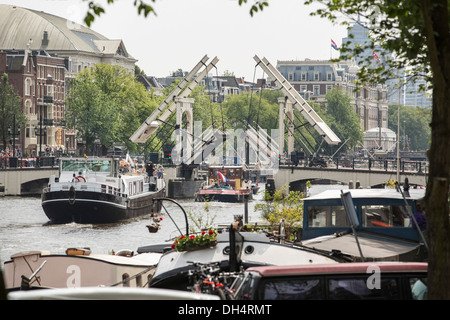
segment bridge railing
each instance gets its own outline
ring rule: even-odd
[[[0,157],[0,169],[5,169],[28,168],[51,167],[59,166],[58,165],[59,158],[53,157],[24,158],[12,157]]]
[[[336,159],[327,161],[323,157],[321,161],[319,161],[306,158],[298,161],[292,161],[288,159],[280,164],[284,165],[316,168],[339,169],[359,170],[396,172],[398,164],[396,159],[380,159],[376,160],[372,159],[357,158],[349,159]],[[404,159],[400,159],[400,172],[413,172],[426,174],[428,171],[428,161]]]

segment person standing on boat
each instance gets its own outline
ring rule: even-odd
[[[426,218],[425,214],[422,210],[421,204],[419,203],[416,204],[417,208],[416,212],[414,213],[414,217],[416,221],[418,226],[422,232],[425,232],[426,228]],[[413,228],[416,229],[417,229],[417,227],[414,222],[413,224]]]
[[[147,174],[149,177],[153,176],[154,170],[154,169],[152,161],[149,161],[146,166],[146,170]]]
[[[163,178],[164,170],[163,166],[161,164],[158,171],[158,178],[161,179]]]

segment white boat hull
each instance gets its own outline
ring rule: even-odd
[[[145,286],[153,275],[156,266],[162,254],[154,253],[147,253],[129,257],[114,255],[77,255],[51,254],[39,251],[32,251],[19,253],[12,256],[10,261],[5,262],[4,269],[5,285],[8,290],[12,290],[19,289],[22,284],[22,276],[30,278],[32,274],[42,266],[41,270],[35,276],[30,283],[30,288],[74,288],[98,286],[142,287]]]

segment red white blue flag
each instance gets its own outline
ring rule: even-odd
[[[372,53],[372,54],[375,59],[379,62],[380,61],[378,56],[375,52],[374,50]]]
[[[338,47],[336,43],[331,39],[331,47],[336,50],[338,50]]]
[[[222,182],[223,183],[228,183],[228,180],[227,179],[221,172],[217,171],[217,174],[219,178]]]

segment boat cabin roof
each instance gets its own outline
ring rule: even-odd
[[[403,200],[402,194],[394,189],[349,189],[347,190],[342,190],[345,193],[349,191],[353,199],[357,199],[370,198],[390,199]],[[321,193],[304,199],[304,201],[319,200],[337,199],[341,199],[341,190],[327,190]],[[417,200],[423,198],[425,195],[425,189],[410,189],[409,191],[410,197],[404,196],[408,199]]]
[[[428,264],[424,262],[354,262],[350,263],[344,263],[320,265],[321,264],[282,266],[270,266],[252,267],[247,269],[247,272],[257,272],[263,276],[282,276],[305,275],[334,274],[365,273],[367,273],[368,268],[371,267],[377,266],[381,272],[394,272],[398,273],[405,272],[427,272]]]

